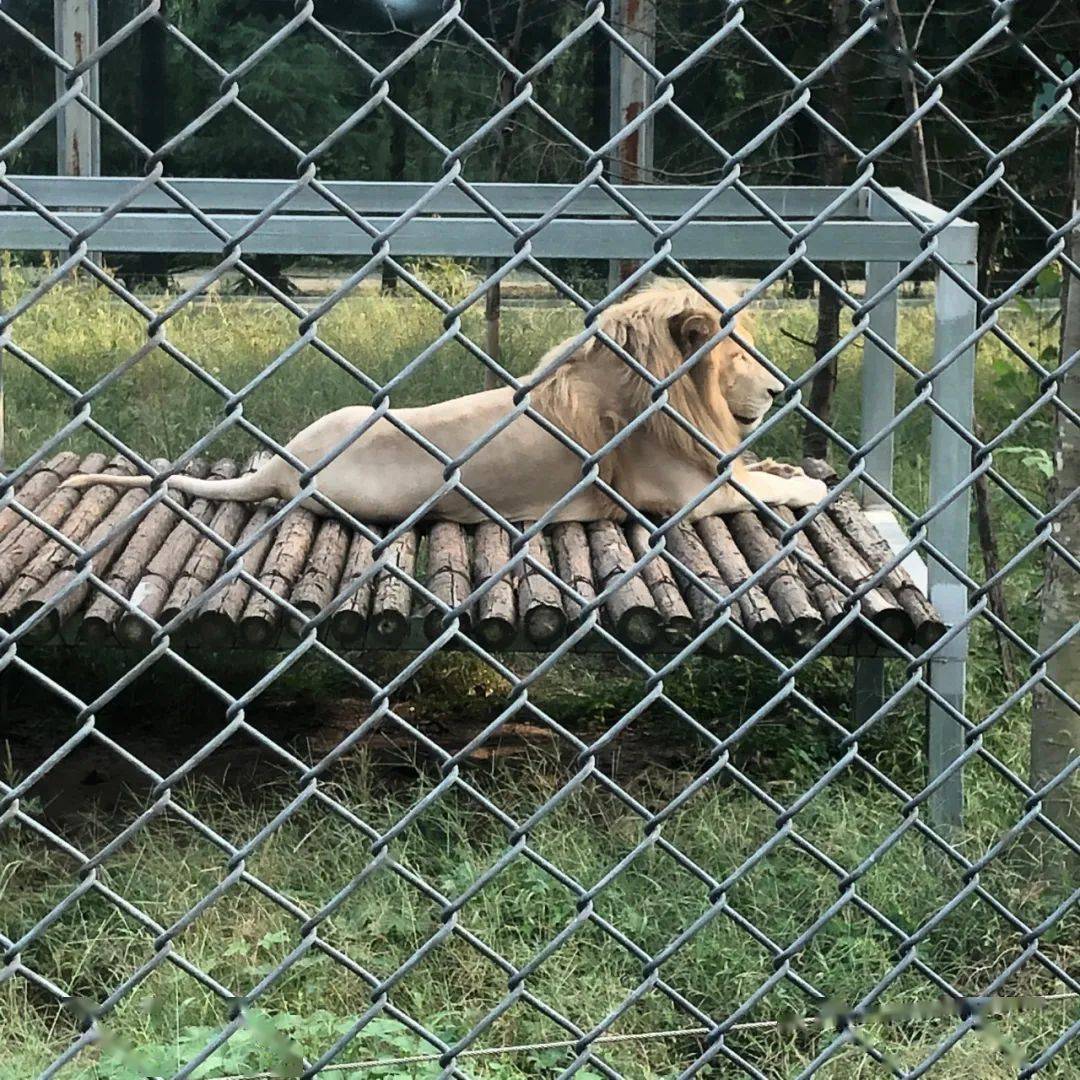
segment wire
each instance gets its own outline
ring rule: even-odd
[[[1080,1000],[1080,995],[1069,991],[1055,994],[1014,998],[966,999],[938,999],[930,1003],[934,1011],[921,1015],[918,1010],[925,1007],[925,1003],[913,1003],[904,1007],[907,1011],[903,1016],[890,1009],[877,1010],[853,1020],[851,1014],[840,1011],[834,1016],[819,1014],[798,1019],[749,1021],[732,1025],[727,1031],[772,1030],[817,1025],[841,1025],[879,1023],[898,1023],[939,1018],[968,1010],[994,1017],[1063,1000]],[[454,1058],[479,1057],[574,1048],[581,1040],[566,1039],[480,1048],[467,1048],[456,1054]],[[439,1062],[444,1054],[429,1052],[392,1058],[376,1058],[326,1065],[319,1072],[324,1073]],[[703,1037],[715,1030],[707,1026],[619,1034],[603,1034],[590,1041],[589,1045],[621,1043],[663,1038]],[[280,1073],[261,1072],[216,1076],[208,1080],[279,1080]]]

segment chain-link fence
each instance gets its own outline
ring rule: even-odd
[[[470,5],[390,12],[414,20],[380,63],[332,4],[298,3],[231,65],[185,31],[185,12],[152,0],[106,34],[73,31],[77,53],[41,36],[37,11],[0,8],[0,34],[58,77],[56,97],[17,130],[0,129],[0,250],[53,254],[5,264],[0,349],[7,375],[9,446],[0,523],[2,677],[33,686],[67,722],[0,783],[0,827],[63,857],[65,873],[31,905],[0,905],[1,980],[54,1020],[51,1064],[24,1068],[16,1048],[3,1076],[140,1075],[102,1071],[123,1011],[164,966],[219,1002],[218,1019],[178,1056],[175,1076],[223,1076],[226,1051],[278,1013],[317,1013],[295,978],[316,957],[362,987],[368,1004],[299,1056],[276,1042],[284,1074],[479,1075],[853,1075],[864,1067],[907,1077],[950,1068],[1014,995],[1036,996],[1047,1026],[1015,1055],[995,1049],[1002,1073],[1067,1075],[1076,1062],[1075,889],[1075,776],[1075,554],[1076,316],[1028,299],[1037,282],[1077,280],[1076,214],[1034,204],[1011,180],[1010,161],[1050,135],[1072,145],[1077,71],[1063,55],[1043,56],[1015,25],[1013,2],[986,2],[982,29],[933,72],[911,58],[894,3],[854,3],[839,36],[799,74],[757,32],[755,4],[726,3],[722,20],[665,70],[637,47],[642,33],[595,2],[554,12],[554,44],[518,67]],[[150,145],[100,102],[112,56],[151,28],[216,87],[172,134]],[[298,141],[244,95],[246,81],[279,48],[302,41],[348,68],[363,99],[334,125]],[[149,765],[98,717],[170,666],[218,705],[220,723],[202,745],[168,771]],[[297,755],[250,718],[261,697],[298,666],[314,662],[370,699],[367,711],[313,756]],[[286,768],[290,791],[253,834],[233,838],[211,823],[187,782],[237,735],[254,741]],[[491,72],[498,100],[464,137],[450,143],[394,93],[415,60],[452,39]],[[773,117],[740,146],[700,122],[679,91],[697,66],[742,49],[786,86]],[[90,752],[119,760],[147,797],[104,842],[64,830],[34,798],[50,775]],[[582,138],[544,95],[552,71],[594,42],[644,76],[646,101],[618,118],[607,141]],[[243,985],[227,983],[185,947],[208,910],[249,889],[287,920],[286,950]],[[487,296],[525,273],[573,315],[574,331],[530,373],[515,372],[473,320]],[[467,740],[440,739],[398,705],[406,687],[448,649],[462,652],[499,678],[501,699]],[[405,737],[437,766],[434,781],[376,825],[337,791],[333,769],[381,730]],[[143,341],[90,378],[21,330],[66,289],[135,320]],[[192,878],[183,909],[164,918],[126,888],[117,861],[164,817],[192,831],[214,852],[216,872]],[[236,280],[284,316],[291,340],[242,377],[201,360],[200,327],[217,326],[205,296]],[[950,102],[950,82],[1003,48],[1038,73],[1048,100],[993,146]],[[983,177],[942,209],[878,179],[879,165],[934,117],[982,157]],[[180,452],[158,461],[109,402],[156,391],[138,377],[153,356],[189,377],[214,413]],[[572,766],[528,813],[508,810],[473,773],[476,756],[522,723],[556,734]],[[434,907],[435,918],[392,963],[370,963],[363,935],[349,951],[325,931],[340,910],[387,875]],[[544,387],[593,347],[642,388],[636,409],[591,444],[544,403]],[[906,116],[871,145],[857,145],[819,98],[844,58],[873,45],[905,91]],[[302,902],[258,865],[260,851],[300,819],[362,840],[344,882],[318,903]],[[706,760],[658,804],[645,800],[610,767],[609,751],[646,717],[658,714],[706,747]],[[290,411],[277,428],[251,404],[305,355],[371,410],[299,449]],[[599,790],[633,822],[608,870],[590,883],[550,858],[536,834],[587,790]],[[573,464],[573,478],[528,521],[498,483],[470,484],[472,463],[527,425]],[[410,294],[386,300],[401,323],[439,313],[432,339],[390,372],[344,344],[332,320],[369,283],[391,279]],[[448,441],[399,406],[447,348],[497,387],[491,419]],[[735,443],[724,446],[679,391],[723,354],[767,372],[778,388],[768,416],[739,417]],[[617,316],[659,274],[713,319],[665,371],[618,331]],[[91,998],[47,944],[91,897],[103,936],[111,911],[137,928],[143,951]],[[324,180],[322,165],[376,116],[442,161],[431,182]],[[174,176],[170,163],[227,112],[295,167],[288,179]],[[605,900],[649,859],[675,866],[699,891],[695,912],[648,947]],[[796,374],[762,346],[777,288],[799,273],[847,315]],[[635,692],[587,735],[550,709],[542,687],[589,649],[618,657]],[[470,922],[470,911],[526,863],[570,904],[556,921],[536,913],[526,955],[492,945]],[[436,883],[411,861],[405,834],[461,798],[502,832],[485,865],[457,853],[458,877]],[[213,505],[176,478],[242,441],[293,466],[277,503]],[[564,184],[480,182],[469,167],[476,152],[526,120],[554,133],[577,169]],[[833,741],[806,787],[760,782],[740,754],[774,715],[810,717]],[[705,792],[732,787],[769,817],[768,834],[737,853],[689,848],[664,830]],[[621,952],[636,973],[595,1012],[577,1013],[539,975],[586,933]],[[704,186],[623,186],[612,181],[611,162],[650,139],[660,121],[674,123],[716,169]],[[755,160],[793,125],[811,123],[850,165],[827,186],[762,187],[746,181]],[[687,667],[728,665],[746,653],[770,689],[722,735],[673,688]],[[689,991],[678,962],[722,921],[755,945],[771,970],[704,998]],[[436,963],[490,967],[500,986],[464,1023],[402,1005],[402,986]],[[1043,237],[1038,259],[998,290],[981,274],[976,208],[992,194]],[[417,448],[402,467],[377,459],[370,472],[385,489],[436,468],[391,522],[365,513],[330,473],[382,432],[383,445]],[[797,853],[835,892],[820,909],[781,889],[771,906],[802,920],[784,936],[735,897],[782,850]],[[106,138],[139,160],[140,176],[21,176],[18,156],[57,128],[62,152]],[[742,454],[770,452],[796,426],[824,435],[841,470],[823,497],[784,499],[808,477],[768,463],[744,472]],[[661,428],[711,464],[684,498],[676,456],[656,479],[677,510],[640,505],[627,462]],[[846,851],[821,841],[812,822],[822,796],[858,784],[885,816]],[[876,888],[875,869],[918,839],[937,892],[918,912]],[[197,258],[183,286],[160,299],[111,272],[109,260],[131,252]],[[807,398],[854,348],[861,348],[858,429],[850,432]],[[836,984],[815,949],[858,950],[861,936],[886,940],[893,954],[885,968],[851,968],[856,998],[830,1014]],[[925,711],[927,746],[918,783],[898,781],[883,744],[901,712]],[[950,968],[934,951],[959,922],[1000,928],[993,961]],[[994,594],[1023,569],[1047,567],[1041,613],[1018,629]],[[974,497],[991,499],[979,525],[1013,514],[1002,564],[968,567]],[[908,356],[900,294],[916,282],[931,295],[933,355]],[[334,259],[325,296],[300,299],[265,258]],[[273,648],[248,686],[238,691],[222,666],[222,639]],[[972,833],[962,783],[990,775],[1003,816]],[[126,643],[104,689],[48,641],[56,633],[83,658]],[[67,476],[106,467],[152,477],[148,490],[64,486]],[[620,263],[627,276],[594,301],[577,271],[587,260]],[[415,257],[479,260],[454,296]],[[931,1024],[933,1035],[897,1058],[877,1024]],[[980,379],[1021,386],[978,427],[974,408]],[[619,1056],[622,1045],[655,1039],[675,1047],[664,1069]],[[837,655],[854,704],[843,708],[814,680]],[[388,1020],[416,1041],[410,1052],[367,1054]],[[546,1025],[527,1046],[499,1034],[523,1010]],[[973,648],[1010,655],[1023,674],[970,666]],[[79,307],[44,322],[77,352]],[[641,1029],[638,1008],[660,998],[671,1015],[664,1031]],[[735,298],[709,281],[716,269],[756,276]],[[887,1009],[915,997],[949,1005],[918,1020]],[[929,451],[910,460],[893,449],[913,424]],[[14,857],[0,884],[14,898],[30,865]],[[750,1033],[796,1047],[778,1066]],[[64,405],[63,423],[39,422],[37,396]],[[1030,763],[1000,731],[1033,730]],[[449,505],[469,528],[428,529]],[[74,25],[96,6],[57,3]],[[237,464],[219,460],[211,477],[236,476]],[[835,267],[860,266],[852,288]]]

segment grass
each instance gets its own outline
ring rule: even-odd
[[[369,865],[372,836],[386,832],[442,780],[435,764],[403,749],[346,754],[320,781],[320,790],[368,826],[368,835],[309,798],[245,860],[250,877],[213,901],[170,948],[233,994],[247,994],[301,943],[297,921],[253,886],[262,881],[311,915]],[[665,947],[710,907],[709,888],[655,843],[643,845],[646,823],[709,767],[709,752],[670,708],[656,704],[627,730],[600,766],[634,798],[631,806],[589,775],[529,830],[529,849],[589,890],[632,851],[637,854],[593,899],[595,913],[650,955]],[[850,871],[901,823],[901,801],[853,764],[800,810],[788,835],[726,890],[727,906],[661,966],[663,980],[712,1017],[728,1016],[774,973],[772,956],[741,920],[786,948],[838,900],[837,876],[797,844],[796,836]],[[788,807],[843,756],[836,731],[788,700],[734,745],[732,763],[664,821],[662,836],[721,882],[776,833],[776,802]],[[153,955],[152,934],[91,889],[25,948],[19,960],[73,996],[68,1006],[19,975],[0,982],[0,1079],[36,1076],[77,1037],[80,1002],[101,1002]],[[246,844],[297,794],[294,771],[261,767],[257,785],[205,774],[188,781],[103,864],[99,880],[164,927],[176,921],[227,874],[224,853],[175,810],[187,807],[229,844]],[[521,824],[575,776],[573,753],[557,738],[510,756],[471,762],[391,843],[392,859],[448,899],[461,895],[508,850],[508,829],[485,808],[486,799]],[[370,983],[310,948],[252,1004],[248,1023],[194,1074],[200,1078],[294,1069],[299,1057],[320,1055],[372,1004]],[[59,1072],[60,1077],[105,1080],[174,1073],[230,1021],[229,1005],[169,961],[154,968],[104,1021],[106,1037]],[[53,290],[14,323],[13,339],[82,393],[146,341],[142,322],[85,281]],[[218,397],[156,349],[94,400],[94,417],[148,456],[176,456],[223,415]],[[386,979],[441,927],[438,902],[385,865],[366,878],[318,929],[320,941],[345,953],[376,979]],[[455,925],[519,967],[576,918],[577,893],[520,853],[464,905]],[[235,392],[296,339],[295,320],[257,300],[211,301],[186,308],[167,323],[168,340]],[[506,974],[461,934],[451,934],[395,983],[389,1000],[452,1044],[506,994]],[[586,921],[528,979],[529,990],[587,1031],[642,982],[641,958]],[[421,304],[381,297],[348,298],[319,323],[320,337],[381,383],[439,336],[441,320]],[[832,998],[852,1004],[897,964],[899,938],[848,901],[790,962],[792,971]],[[158,664],[99,714],[99,729],[141,755],[136,717],[151,715],[172,769],[202,742],[197,725],[221,723],[221,705]],[[966,883],[911,830],[858,878],[857,895],[905,934],[915,933]],[[32,829],[10,820],[0,830],[0,930],[13,940],[28,932],[77,885],[76,861]],[[452,653],[427,664],[394,698],[395,709],[440,740],[466,724],[483,726],[506,705],[508,687],[484,665]],[[978,993],[1023,950],[1022,933],[972,893],[918,945],[917,956],[965,992]],[[1007,1015],[963,1039],[932,1071],[933,1077],[1012,1077],[1080,1015],[1075,999]],[[641,679],[614,665],[569,659],[529,693],[554,721],[588,743],[641,698]],[[319,760],[318,733],[333,713],[348,731],[366,713],[355,684],[306,659],[286,672],[258,702],[287,718],[277,737],[304,761]],[[308,348],[292,357],[245,401],[245,415],[282,440],[319,413],[364,396],[351,377]],[[776,692],[773,673],[742,657],[720,666],[693,661],[664,684],[669,698],[722,738]],[[20,461],[71,416],[65,398],[9,355],[6,360],[9,458]],[[954,843],[971,860],[985,853],[1021,814],[1021,796],[982,760],[967,765],[967,828]],[[906,791],[924,784],[920,695],[915,693],[860,743],[860,753]],[[1037,396],[1036,379],[995,340],[980,347],[977,411],[993,434]],[[797,1075],[832,1037],[815,1028],[735,1030],[727,1044],[771,1078]],[[982,871],[979,884],[1030,926],[1046,918],[1063,898],[1063,886],[1037,879],[1011,848]],[[8,782],[25,776],[19,741],[38,740],[46,754],[71,732],[71,710],[32,685],[15,686]],[[577,326],[572,310],[511,308],[504,313],[504,357],[516,373]],[[114,808],[99,801],[56,828],[82,851],[99,851],[152,803],[148,785],[136,778]],[[671,1037],[605,1046],[602,1057],[627,1077],[673,1077],[703,1050],[698,1039]],[[393,397],[399,406],[474,390],[483,374],[462,348],[447,345]],[[994,461],[1038,506],[1043,502],[1050,415],[1040,411]],[[759,317],[759,344],[789,372],[804,370],[809,352],[786,335],[813,337],[813,308],[793,302]],[[863,1037],[911,1069],[957,1026],[955,1018],[865,1026]],[[929,423],[922,409],[897,435],[898,492],[916,511],[925,507]],[[842,724],[850,721],[851,662],[824,658],[798,678],[799,690]],[[982,720],[1008,693],[992,637],[976,628],[967,715]],[[463,1071],[494,1080],[558,1075],[573,1056],[555,1049],[471,1059]],[[38,661],[51,676],[89,701],[122,673],[122,659],[50,657]],[[430,1047],[385,1013],[353,1040],[341,1061],[425,1053]],[[559,1027],[520,999],[479,1038],[479,1047],[561,1039]],[[1012,770],[1027,774],[1027,698],[986,731],[986,747]],[[612,1027],[618,1033],[684,1028],[691,1022],[653,986]],[[1030,642],[1037,631],[1039,563],[1028,559],[1007,581],[1014,626]],[[858,429],[858,348],[842,356],[836,425],[851,438]],[[932,325],[928,308],[903,308],[900,349],[921,367],[929,362]],[[1030,537],[1030,519],[1001,491],[992,502],[1005,559]],[[790,979],[782,979],[741,1018],[753,1022],[812,1007]],[[1078,961],[1076,908],[1042,939],[1041,954],[1067,969]],[[862,1050],[849,1045],[819,1075],[836,1079],[885,1075]],[[1008,332],[1038,352],[1054,338],[1030,310],[1003,313]],[[939,991],[909,967],[882,997],[882,1003],[925,1001]],[[1063,985],[1030,962],[1004,988],[1006,994],[1055,994]],[[213,671],[234,694],[255,684],[271,658]],[[436,1077],[435,1064],[345,1071],[351,1076]],[[771,436],[764,452],[796,457],[799,431],[794,423]],[[1076,1076],[1080,1062],[1073,1044],[1042,1075]],[[5,267],[4,308],[27,286],[21,270]],[[401,660],[364,661],[373,678],[390,678]],[[251,447],[230,431],[219,450],[240,455]],[[22,808],[51,821],[47,794]],[[720,1059],[702,1075],[732,1077],[738,1070]],[[482,341],[480,315],[466,312],[464,330]],[[69,445],[96,449],[92,434],[77,433]]]

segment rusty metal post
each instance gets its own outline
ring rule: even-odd
[[[60,111],[57,120],[57,173],[64,176],[100,176],[100,121],[79,103],[73,102]],[[55,49],[69,64],[78,65],[98,48],[98,0],[54,0],[54,19]],[[96,103],[100,100],[98,64],[95,64],[85,75],[87,96]],[[65,93],[64,72],[57,70],[56,76],[57,96]]]
[[[610,135],[613,139],[638,117],[654,99],[654,79],[616,44],[612,42],[610,69]],[[609,174],[616,184],[654,183],[654,124],[651,119],[642,126],[624,137],[613,150],[609,162]],[[611,21],[613,26],[631,47],[652,63],[655,59],[656,33],[656,0],[611,0]],[[632,273],[637,264],[627,261],[612,261],[609,268],[609,287],[613,288]]]

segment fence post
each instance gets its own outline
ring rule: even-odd
[[[865,444],[891,422],[895,414],[895,363],[885,352],[870,340],[865,340],[860,372],[861,390],[861,444]],[[854,718],[856,728],[867,720],[881,707],[885,697],[885,660],[878,658],[856,658],[854,674]],[[895,288],[869,312],[869,326],[886,342],[895,348],[897,337],[898,295]],[[893,455],[893,439],[891,434],[866,456],[867,473],[886,489],[892,491]],[[871,296],[888,283],[899,271],[899,263],[871,262],[865,264],[865,296]],[[862,486],[860,499],[864,508],[881,505],[882,499],[870,487]]]
[[[57,173],[63,176],[95,176],[100,174],[100,122],[79,103],[73,102],[61,110],[57,118]],[[56,51],[73,66],[79,64],[98,47],[98,0],[54,0],[54,27]],[[99,101],[99,69],[96,63],[85,75],[88,86],[85,94],[95,103]],[[56,73],[57,97],[65,93],[64,73],[58,69]]]
[[[935,303],[935,364],[957,349],[972,335],[977,319],[977,300],[948,275],[938,270]],[[930,457],[930,504],[936,504],[971,476],[971,449],[969,443],[936,416],[932,418]],[[975,348],[972,342],[933,381],[932,398],[968,432],[973,428]],[[928,542],[963,573],[967,572],[971,491],[968,484],[954,500],[938,512],[928,524]],[[952,708],[963,714],[969,632],[966,628],[929,664],[929,684]],[[945,774],[964,748],[963,728],[947,711],[932,700],[928,702],[928,782]],[[968,588],[931,555],[928,559],[928,581],[930,598],[948,627],[959,623],[968,611]],[[959,768],[945,779],[927,800],[930,822],[946,828],[961,825],[963,810],[963,781]],[[954,264],[952,268],[974,291],[978,277],[975,263]]]
[[[654,86],[652,77],[616,44],[610,46],[610,110],[609,133],[613,139],[654,100]],[[615,184],[653,183],[654,179],[654,122],[650,119],[613,149],[609,165],[609,176]],[[629,45],[651,62],[655,59],[656,31],[656,0],[611,0],[611,23]],[[613,288],[628,277],[635,267],[635,263],[613,260],[609,266],[609,287]]]

